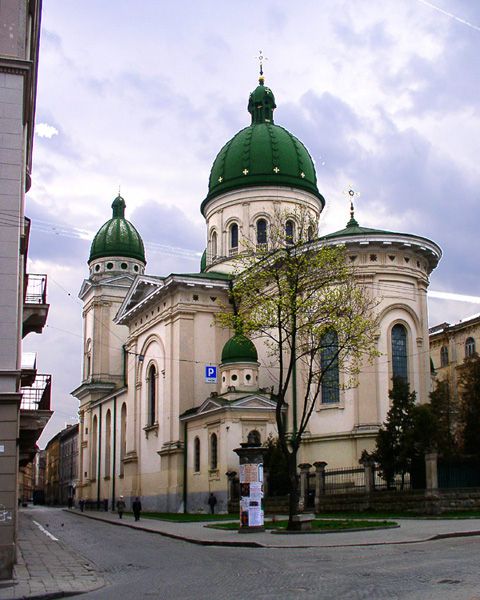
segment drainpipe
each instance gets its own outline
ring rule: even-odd
[[[184,425],[184,444],[183,467],[183,499],[184,513],[187,513],[187,423],[185,420]]]
[[[100,507],[100,479],[101,457],[101,451],[102,429],[102,406],[100,403],[99,410],[99,416],[98,439],[98,448],[97,471],[97,511]]]
[[[116,442],[117,420],[117,397],[114,397],[113,410],[113,445],[112,476],[112,497],[111,506],[113,511],[115,504],[115,499],[116,489],[115,491],[116,481],[115,477],[116,475]]]
[[[122,346],[123,352],[123,384],[125,388],[127,385],[127,353],[126,346],[124,345]]]

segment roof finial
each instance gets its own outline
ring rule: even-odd
[[[260,85],[263,85],[264,81],[263,66],[263,61],[269,60],[268,59],[268,58],[264,56],[262,50],[259,50],[259,54],[256,58],[259,62],[260,69],[259,72],[259,81]]]
[[[118,196],[121,196],[121,186],[119,182],[118,191]]]
[[[358,228],[358,223],[355,219],[354,214],[354,196],[360,197],[360,193],[354,190],[352,185],[350,183],[344,192],[345,195],[347,195],[350,201],[350,219],[348,223],[347,222],[347,227],[353,227],[357,226]]]

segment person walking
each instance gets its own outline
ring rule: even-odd
[[[139,521],[140,519],[140,515],[142,508],[141,502],[139,498],[137,496],[132,504],[132,509],[134,514],[135,520],[135,521]]]
[[[210,492],[210,494],[207,501],[210,507],[211,514],[214,514],[215,510],[215,507],[217,503],[217,500],[213,492]]]
[[[126,506],[123,495],[120,495],[119,499],[116,504],[117,511],[120,519],[122,519]]]

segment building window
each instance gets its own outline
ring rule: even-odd
[[[251,443],[260,446],[261,444],[261,435],[258,430],[253,430],[249,432],[247,439],[248,443]]]
[[[123,476],[124,474],[124,463],[123,461],[125,457],[126,453],[126,437],[127,415],[127,408],[125,403],[122,404],[121,413],[120,436],[120,475]]]
[[[313,241],[314,237],[314,229],[312,225],[309,225],[307,231],[307,238],[309,242]]]
[[[321,404],[334,404],[339,402],[339,373],[338,350],[338,335],[334,330],[330,330],[323,336],[321,346],[320,354],[321,368],[323,372],[323,376],[321,384]]]
[[[446,346],[442,346],[440,350],[440,366],[442,367],[446,367],[449,363],[448,347]]]
[[[285,226],[285,240],[288,245],[292,245],[294,242],[295,229],[295,225],[293,221],[294,220],[288,220],[286,221]]]
[[[194,471],[196,472],[200,472],[200,441],[198,437],[195,437],[194,442]]]
[[[234,222],[230,227],[230,253],[235,255],[238,251],[238,225]]]
[[[468,337],[465,342],[465,356],[466,358],[470,357],[474,355],[476,351],[475,341],[473,337]]]
[[[148,384],[148,424],[152,425],[156,423],[156,402],[157,396],[156,392],[157,378],[156,369],[154,365],[151,365],[149,369],[147,378]]]
[[[104,474],[106,478],[110,475],[111,463],[111,413],[109,409],[106,414],[105,423],[105,467]]]
[[[407,331],[404,325],[396,324],[392,329],[391,337],[392,351],[392,377],[395,379],[401,379],[406,382],[408,382],[408,372],[407,349]]]
[[[92,480],[95,480],[97,476],[97,461],[98,451],[97,447],[98,441],[98,421],[96,415],[94,415],[92,425],[92,430],[91,441],[92,445],[91,452],[91,467],[90,471]]]
[[[215,259],[218,255],[218,249],[217,234],[214,230],[211,236],[211,255],[212,259]]]
[[[213,432],[210,437],[210,469],[215,471],[218,467],[218,444],[217,435]]]
[[[256,241],[257,245],[266,245],[267,243],[267,222],[266,220],[262,218],[257,221],[256,226]]]

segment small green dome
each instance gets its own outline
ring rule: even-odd
[[[202,215],[208,202],[221,193],[245,187],[276,185],[303,189],[315,195],[323,206],[326,202],[318,190],[315,169],[312,158],[302,142],[281,126],[275,125],[273,119],[273,112],[276,107],[274,95],[270,89],[263,84],[263,77],[258,87],[250,94],[248,108],[252,118],[251,125],[241,130],[221,149],[214,162],[210,174],[208,194],[201,207]]]
[[[243,335],[241,334],[237,334],[226,342],[222,352],[221,363],[223,364],[243,362],[258,362],[258,356],[256,348],[252,341]]]
[[[122,197],[119,194],[112,203],[113,214],[111,219],[102,226],[94,238],[91,247],[89,262],[96,259],[100,258],[116,256],[125,257],[136,259],[146,264],[144,246],[143,242],[136,228],[124,217],[126,204]]]

